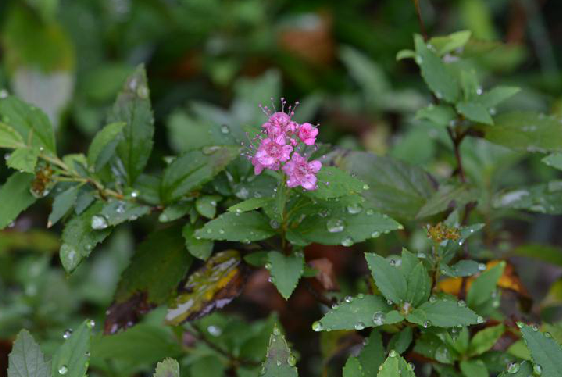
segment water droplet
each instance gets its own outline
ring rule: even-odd
[[[71,329],[66,329],[63,334],[63,338],[65,339],[69,339],[71,336],[73,332],[73,330]]]
[[[483,89],[480,87],[479,86],[476,90],[476,94],[478,95],[482,95],[483,93]]]
[[[477,323],[481,324],[484,323],[484,320],[482,316],[478,316],[477,319]]]
[[[435,352],[435,358],[437,361],[446,363],[449,362],[450,357],[448,348],[444,347],[438,347],[436,351]]]
[[[486,269],[486,265],[484,263],[480,263],[478,266],[479,271],[485,271]]]
[[[351,296],[347,296],[344,298],[344,302],[349,303],[350,303],[354,300],[353,299]]]
[[[137,91],[136,92],[138,96],[139,97],[144,99],[148,98],[148,89],[145,85],[138,87]]]
[[[280,224],[276,221],[275,220],[271,220],[270,222],[270,226],[274,229],[278,229]]]
[[[67,366],[63,365],[59,367],[58,372],[59,374],[64,375],[68,372],[68,370]]]
[[[522,327],[523,329],[524,324],[521,322],[517,322],[517,327],[521,329]]]
[[[353,239],[350,237],[346,237],[342,240],[341,244],[346,247],[352,246],[354,243]]]
[[[458,304],[459,307],[466,307],[466,302],[462,300],[459,300],[457,304]]]
[[[361,212],[362,210],[362,206],[358,203],[354,203],[356,204],[351,204],[347,206],[347,209],[348,213],[353,214],[357,214]]]
[[[331,233],[335,233],[342,232],[344,229],[345,225],[343,220],[339,219],[329,219],[327,223],[327,230]]]
[[[138,191],[132,191],[131,193],[131,197],[134,198],[138,197],[139,193]]]
[[[395,350],[391,350],[389,353],[389,357],[394,357],[398,356],[398,354]]]
[[[236,195],[238,198],[243,199],[247,199],[249,196],[249,190],[245,187],[241,187],[241,188],[237,190]]]
[[[416,55],[415,60],[418,65],[421,65],[423,63],[423,59],[420,55]]]
[[[318,332],[323,330],[323,327],[321,323],[317,321],[313,323],[312,326],[313,331],[314,331]]]
[[[279,360],[278,361],[277,359],[276,364],[279,368],[282,364],[283,363]]]
[[[230,130],[228,126],[227,125],[223,125],[221,128],[221,133],[225,134],[229,134],[230,132]]]
[[[364,184],[362,188],[364,189],[362,190],[368,190],[369,189],[369,185],[368,184]]]
[[[272,264],[269,262],[268,261],[265,265],[265,267],[267,270],[271,270],[272,268]]]
[[[332,310],[335,310],[339,308],[339,305],[336,303],[335,303],[331,306]]]
[[[203,154],[208,155],[216,153],[220,148],[219,146],[207,146],[202,149]]]
[[[166,214],[162,213],[161,215],[160,213],[159,220],[161,222],[167,222],[168,220],[168,216]]]
[[[427,328],[431,326],[431,322],[428,320],[424,322],[423,325],[424,328]]]
[[[535,375],[541,375],[542,373],[542,367],[540,365],[536,364],[533,367],[533,371]]]
[[[101,215],[94,215],[91,220],[91,225],[92,229],[96,230],[100,230],[104,229],[108,227],[108,225],[107,221],[105,217]]]
[[[434,303],[437,301],[437,300],[435,296],[432,296],[429,298],[429,302]]]
[[[385,320],[386,314],[383,312],[378,311],[373,314],[373,318],[372,318],[374,326],[381,326],[383,325]]]
[[[514,374],[518,372],[520,368],[520,364],[515,362],[511,363],[510,363],[507,368],[507,372],[510,374]]]
[[[538,326],[536,324],[532,324],[534,325],[531,325],[531,329],[534,331],[538,331]]]
[[[0,99],[4,99],[8,97],[8,91],[5,89],[1,89],[0,92]]]
[[[221,334],[222,336],[222,330],[221,328],[217,326],[211,325],[212,326],[208,326],[207,329],[208,333],[212,335],[212,336],[219,337]]]
[[[295,356],[291,355],[290,355],[287,360],[287,362],[289,365],[294,367],[295,366],[297,361]]]
[[[374,231],[371,235],[372,238],[375,238],[379,236],[380,234],[380,232],[376,231]]]
[[[354,325],[355,330],[359,331],[364,329],[365,328],[365,324],[363,322],[359,322]]]
[[[88,328],[92,329],[94,328],[96,324],[94,320],[88,320],[86,324]]]

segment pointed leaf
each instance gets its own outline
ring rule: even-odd
[[[270,226],[267,218],[259,212],[253,211],[254,212],[236,213],[228,212],[224,213],[215,219],[206,223],[203,228],[195,232],[196,237],[215,240],[242,241],[259,241],[273,236],[275,232]]]
[[[69,377],[81,377],[85,376],[88,368],[90,356],[90,339],[92,332],[92,326],[93,322],[87,320],[80,325],[72,334],[60,347],[54,355],[52,362],[52,377],[58,377],[62,376]]]
[[[554,153],[542,159],[542,162],[549,166],[559,170],[562,170],[562,153]]]
[[[196,237],[195,234],[196,229],[194,224],[188,223],[183,227],[182,234],[185,240],[185,244],[189,253],[199,259],[206,260],[208,259],[212,252],[214,244],[214,242],[200,237]]]
[[[419,262],[414,268],[407,278],[407,292],[405,301],[411,303],[415,307],[422,303],[427,301],[431,292],[431,280],[422,262]]]
[[[50,215],[49,215],[47,227],[50,227],[57,223],[61,218],[67,214],[75,203],[78,196],[79,190],[79,186],[72,186],[55,197]]]
[[[502,276],[505,265],[503,261],[491,269],[484,272],[474,280],[467,294],[467,302],[468,306],[476,310],[482,305],[492,298],[492,294],[496,289],[498,280]]]
[[[111,123],[98,132],[92,141],[87,156],[89,165],[94,167],[95,171],[99,171],[113,156],[123,130],[127,123]]]
[[[302,252],[294,252],[290,255],[285,255],[279,252],[270,252],[268,256],[269,265],[267,265],[271,275],[271,279],[273,283],[284,298],[288,299],[296,287],[304,271],[304,256]]]
[[[550,336],[541,332],[530,326],[521,324],[521,331],[526,344],[531,353],[534,362],[540,366],[542,370],[541,376],[546,377],[562,377],[562,347]]]
[[[35,168],[39,154],[39,150],[35,149],[26,148],[17,149],[12,152],[6,162],[7,166],[18,171],[28,173],[35,173]]]
[[[269,342],[266,359],[262,365],[262,370],[259,374],[264,377],[298,377],[298,373],[295,366],[296,362],[296,358],[292,355],[286,340],[277,326],[274,329]]]
[[[491,126],[494,122],[490,114],[489,109],[480,103],[476,102],[458,102],[456,106],[457,111],[468,119],[474,122],[487,124]]]
[[[381,334],[377,329],[373,329],[366,341],[366,343],[358,357],[362,367],[365,377],[376,377],[380,367],[384,361],[385,357],[385,351],[382,342],[382,338]]]
[[[461,371],[465,377],[489,377],[489,373],[483,361],[479,360],[469,361],[460,361],[460,367]]]
[[[210,219],[214,218],[216,214],[216,210],[217,204],[223,197],[216,195],[204,195],[206,196],[199,197],[196,201],[196,208],[199,213],[203,216]]]
[[[245,212],[261,208],[271,203],[274,200],[271,198],[250,198],[228,208],[228,212],[239,212],[237,213]]]
[[[370,270],[377,286],[385,297],[395,303],[399,303],[407,299],[407,282],[405,278],[398,268],[394,266],[391,266],[388,260],[374,253],[365,253],[365,257],[367,261]]]
[[[476,101],[480,103],[489,109],[493,108],[518,93],[521,89],[517,87],[508,87],[498,86],[483,94],[477,97]]]
[[[412,342],[413,338],[413,327],[406,327],[399,332],[393,335],[391,339],[388,344],[387,349],[390,351],[394,350],[396,352],[400,354],[404,353],[408,348]]]
[[[486,328],[476,333],[471,340],[468,355],[479,355],[491,349],[504,332],[505,328],[503,324],[500,325]]]
[[[429,44],[430,44],[437,50],[437,54],[441,56],[459,49],[463,48],[469,40],[472,34],[471,30],[463,30],[450,34],[450,35],[434,37],[429,40]]]
[[[402,357],[395,353],[391,353],[384,363],[382,364],[377,377],[398,377],[396,376],[405,377],[415,377],[415,374],[412,368]]]
[[[16,130],[1,122],[0,123],[0,148],[20,148],[26,146],[24,141],[22,137]]]
[[[365,183],[358,179],[349,175],[348,173],[336,167],[330,166],[325,166],[317,173],[318,187],[316,190],[305,192],[310,196],[323,199],[335,198],[343,196],[352,195],[360,193],[364,190]]]
[[[153,377],[180,377],[179,367],[179,363],[174,359],[170,358],[167,358],[160,362],[157,363],[156,370]]]
[[[10,176],[4,185],[0,187],[0,209],[0,229],[3,229],[14,221],[22,211],[23,211],[36,201],[36,199],[30,192],[31,185],[34,179],[34,175],[23,173],[16,173]]]
[[[471,325],[479,322],[479,317],[471,310],[461,303],[453,300],[438,299],[438,300],[426,302],[411,312],[406,318],[409,322],[424,326],[426,325],[438,327],[451,327]]]
[[[12,347],[12,351],[9,353],[7,376],[10,377],[51,377],[50,370],[51,367],[49,362],[45,362],[44,357],[39,346],[27,330],[21,330],[18,335]]]
[[[364,375],[362,371],[362,367],[359,361],[356,357],[349,357],[343,369],[343,377],[364,377]]]
[[[328,331],[337,330],[351,330],[362,329],[368,327],[377,327],[383,324],[396,323],[396,321],[386,321],[386,313],[392,309],[381,296],[368,295],[366,296],[360,295],[355,298],[348,298],[337,306],[329,310],[320,321],[315,324],[314,329],[319,331],[324,330]],[[376,313],[379,317],[375,318]]]

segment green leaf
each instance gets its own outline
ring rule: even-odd
[[[92,141],[89,149],[87,158],[90,166],[94,167],[95,171],[99,171],[113,156],[121,135],[127,123],[111,123],[98,132]]]
[[[533,375],[533,368],[532,364],[528,361],[524,361],[520,363],[512,363],[508,365],[508,370],[501,373],[497,377],[528,377]],[[558,374],[554,376],[559,376]],[[509,370],[510,368],[511,366],[511,370]],[[542,367],[541,370],[542,373]]]
[[[289,229],[287,235],[288,239],[295,244],[304,245],[314,242],[327,245],[343,245],[348,247],[356,243],[388,233],[393,230],[402,229],[402,225],[385,215],[377,212],[362,203],[359,196],[349,196],[327,201],[311,201],[292,213],[289,220]]]
[[[542,162],[549,166],[559,170],[562,170],[562,153],[554,153],[542,159]]]
[[[356,357],[349,357],[343,369],[343,377],[364,377],[364,375],[362,371],[362,367],[359,361]]]
[[[484,272],[474,280],[467,294],[467,305],[477,311],[479,307],[491,299],[493,293],[496,289],[498,280],[503,273],[505,262],[502,262],[490,269]]]
[[[480,263],[472,260],[461,260],[452,266],[448,266],[445,264],[441,263],[440,267],[444,275],[452,277],[466,277],[474,275],[480,272]]]
[[[267,218],[259,212],[253,211],[252,212],[238,213],[226,212],[215,219],[206,223],[203,228],[195,232],[196,237],[215,240],[242,241],[259,241],[273,236],[275,232],[270,226]]]
[[[118,162],[115,166],[125,178],[126,183],[131,186],[143,171],[153,148],[154,122],[149,96],[149,92],[145,70],[143,66],[139,66],[127,79],[108,117],[108,123],[125,123],[126,125],[122,131],[123,135],[117,146],[117,156]]]
[[[562,151],[562,130],[559,119],[532,112],[515,111],[515,112],[504,113],[495,117],[493,126],[484,126],[485,138],[493,143],[507,147],[517,151],[534,152],[558,152]]]
[[[112,201],[103,205],[103,208],[95,216],[96,218],[101,220],[105,225],[103,226],[115,226],[127,221],[133,221],[140,217],[147,215],[150,211],[150,207],[136,202],[124,201]],[[95,228],[93,222],[91,228]]]
[[[264,377],[297,377],[298,373],[296,367],[296,358],[292,355],[286,340],[277,326],[275,326],[269,342],[266,358],[262,365],[262,370],[259,374]]]
[[[367,184],[370,189],[363,191],[362,195],[373,208],[391,216],[401,219],[413,219],[435,190],[434,185],[429,175],[422,169],[389,157],[382,157],[366,152],[351,152],[338,161],[338,165],[348,172]]]
[[[472,356],[481,354],[491,349],[504,332],[505,328],[503,324],[497,326],[485,328],[474,335],[470,343],[468,354]]]
[[[268,255],[268,260],[269,264],[265,264],[271,275],[272,283],[276,286],[278,290],[285,299],[289,298],[296,287],[304,271],[304,256],[302,252],[294,252],[290,255],[285,255],[279,252],[272,251]]]
[[[494,121],[491,116],[488,108],[478,102],[458,102],[456,106],[457,111],[468,119],[474,122],[487,124],[489,125],[493,125]]]
[[[396,60],[410,59],[414,59],[416,55],[415,51],[407,49],[403,49],[398,52],[396,56]]]
[[[196,201],[196,208],[199,213],[203,216],[210,219],[214,218],[216,214],[216,210],[217,204],[223,197],[216,195],[204,195],[206,196],[199,197]]]
[[[168,357],[180,356],[182,353],[182,346],[178,342],[171,329],[166,327],[142,323],[114,335],[108,336],[97,335],[91,339],[91,360],[93,365],[104,365],[108,360],[118,360],[130,363],[138,363],[141,359],[143,363],[150,364]]]
[[[157,363],[156,369],[153,377],[180,377],[179,364],[175,359],[167,358],[162,361]]]
[[[363,90],[366,96],[369,97],[384,96],[390,89],[390,85],[384,71],[372,60],[362,53],[355,49],[350,47],[342,47],[340,53],[341,59],[348,69],[351,76]]]
[[[458,49],[463,48],[469,40],[472,34],[471,30],[462,30],[464,31],[459,31],[446,36],[442,36],[434,37],[429,40],[429,44],[433,46],[436,50],[438,55],[441,56],[454,51]]]
[[[147,293],[147,302],[158,304],[165,303],[175,293],[175,289],[190,267],[192,260],[191,256],[185,251],[185,244],[178,225],[151,233],[139,246],[126,270],[121,274],[121,278],[115,294],[115,301],[124,302],[137,293]]]
[[[406,318],[409,322],[424,326],[445,327],[451,327],[471,325],[479,322],[479,318],[475,313],[460,302],[457,302],[453,300],[437,299],[438,300],[431,300],[414,309]]]
[[[411,303],[415,307],[424,302],[427,301],[431,292],[431,280],[422,262],[419,262],[413,269],[411,273],[407,275],[407,288],[406,297],[405,301]]]
[[[181,218],[187,214],[193,207],[193,202],[187,202],[183,201],[181,202],[173,203],[165,208],[159,216],[158,220],[163,223],[170,222],[174,221]]]
[[[422,76],[430,89],[435,93],[436,97],[443,98],[447,101],[452,103],[456,101],[459,96],[459,85],[455,77],[452,75],[447,66],[436,53],[429,49],[422,37],[416,34],[415,39],[416,53],[417,55],[415,59],[417,64],[420,66]]]
[[[377,286],[383,295],[389,300],[395,303],[400,303],[408,298],[407,285],[406,279],[397,267],[391,266],[388,260],[374,253],[365,253],[365,257],[367,261],[370,270]]]
[[[212,147],[206,147],[201,150],[196,150],[190,151],[173,161],[165,170],[161,188],[161,197],[166,204],[175,201],[209,181],[226,167],[238,154],[238,147],[224,147],[214,146]]]
[[[507,208],[523,210],[542,213],[554,214],[558,214],[562,213],[562,202],[560,199],[560,194],[562,190],[562,181],[558,180],[554,180],[544,184],[538,184],[509,191],[503,193],[494,199],[494,208]]]
[[[183,227],[182,234],[185,240],[185,244],[189,253],[199,259],[207,260],[211,254],[214,246],[214,242],[209,240],[203,239],[200,237],[195,237],[195,232],[196,230],[194,224],[188,223]]]
[[[24,141],[22,137],[16,130],[1,122],[0,123],[0,148],[21,148],[26,146]]]
[[[387,348],[389,351],[393,350],[400,354],[404,353],[408,348],[412,342],[413,338],[413,327],[406,327],[399,332],[393,335],[388,344]]]
[[[250,198],[228,208],[228,212],[238,212],[238,213],[251,211],[257,209],[261,208],[269,204],[274,200],[271,198]]]
[[[430,104],[429,106],[421,109],[416,112],[416,119],[428,120],[432,124],[443,127],[449,126],[452,120],[456,119],[457,115],[453,108],[449,105],[443,104],[438,105]]]
[[[201,267],[189,275],[187,282],[180,289],[180,294],[169,303],[166,318],[167,324],[178,325],[184,322],[197,319],[225,306],[240,294],[245,280],[242,275],[240,254],[235,250],[227,250],[215,254]]]
[[[325,166],[317,173],[318,187],[316,190],[306,192],[307,195],[318,198],[325,199],[335,198],[348,195],[360,194],[364,189],[365,183],[358,179],[351,176],[344,171],[336,167],[330,166]]]
[[[41,148],[50,154],[55,155],[56,151],[54,132],[48,117],[39,109],[28,104],[13,96],[9,96],[4,99],[0,99],[0,115],[4,123],[19,134],[26,144],[34,149],[40,150]],[[15,141],[12,135],[12,140],[7,141],[11,144]]]
[[[8,360],[8,364],[7,377],[50,377],[50,362],[45,362],[43,353],[41,351],[40,347],[35,341],[28,331],[24,329],[20,331],[12,347]]]
[[[82,377],[86,375],[89,363],[90,339],[92,332],[93,322],[86,320],[74,331],[70,337],[66,339],[54,355],[52,362],[52,377],[62,376],[69,377]]]
[[[205,356],[199,358],[194,362],[190,366],[190,376],[221,377],[225,377],[225,371],[226,367],[224,362],[222,358],[217,354],[213,354]]]
[[[542,261],[562,267],[562,249],[558,247],[547,245],[528,244],[530,245],[524,245],[514,248],[511,252],[515,255],[523,256],[529,258],[535,258]]]
[[[415,377],[415,374],[411,366],[400,356],[396,353],[391,353],[389,356],[381,366],[379,370],[377,377],[396,377],[398,376],[403,377]]]
[[[463,185],[458,186],[448,185],[442,185],[437,192],[432,195],[420,209],[416,217],[418,219],[429,217],[444,211],[450,209],[450,204],[454,203],[456,208],[460,207],[469,202],[477,199],[477,191],[469,186]]]
[[[79,215],[72,218],[66,225],[62,235],[60,253],[61,262],[67,272],[72,272],[81,262],[84,258],[88,257],[95,246],[101,242],[110,234],[111,230],[108,228],[100,230],[93,230],[92,225],[93,217],[98,214],[103,207],[103,202],[97,202]]]
[[[382,337],[380,333],[377,329],[373,329],[358,357],[364,372],[365,377],[376,377],[380,367],[384,361],[385,353],[382,342]]]
[[[489,377],[489,373],[484,362],[480,360],[468,361],[460,361],[460,367],[461,371],[465,377]]]
[[[4,229],[9,225],[17,218],[19,214],[35,202],[36,198],[30,193],[30,188],[35,176],[24,173],[14,173],[6,182],[0,189],[0,211],[0,229]]]
[[[26,148],[17,149],[12,152],[6,162],[7,166],[18,171],[28,173],[35,173],[35,168],[39,154],[39,150],[35,149]]]
[[[79,186],[72,186],[55,197],[52,208],[51,212],[48,219],[47,227],[50,227],[57,223],[60,219],[68,213],[75,203],[78,196],[79,190]]]
[[[506,87],[498,86],[483,94],[477,97],[476,101],[480,103],[488,109],[493,108],[511,97],[518,93],[521,89],[517,87]]]
[[[367,295],[360,295],[355,298],[349,297],[336,307],[329,310],[320,321],[316,322],[313,326],[314,331],[351,330],[360,330],[367,327],[377,327],[387,323],[395,322],[397,321],[386,321],[386,313],[392,309],[381,296]]]
[[[530,351],[534,362],[542,367],[542,372],[541,376],[546,377],[558,377],[562,376],[562,348],[552,337],[545,334],[530,326],[522,324],[518,324],[521,328],[522,335],[526,344]]]

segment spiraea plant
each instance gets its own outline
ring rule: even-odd
[[[267,270],[270,281],[284,299],[289,299],[299,284],[307,287],[323,314],[311,321],[310,334],[323,340],[320,375],[353,377],[464,376],[562,376],[561,329],[529,314],[528,295],[507,259],[495,247],[498,223],[515,211],[560,213],[559,180],[507,191],[493,183],[500,166],[534,153],[548,153],[543,162],[557,169],[562,169],[562,120],[532,112],[497,112],[501,103],[518,93],[518,88],[502,86],[484,88],[467,60],[489,48],[464,31],[430,39],[415,35],[413,50],[399,52],[398,59],[414,61],[434,98],[431,104],[418,110],[414,121],[442,144],[455,168],[448,176],[431,176],[424,168],[387,157],[320,144],[322,127],[294,121],[298,106],[263,107],[263,123],[246,124],[239,114],[244,105],[214,117],[207,128],[192,123],[180,141],[184,152],[149,167],[155,130],[145,71],[142,65],[128,78],[107,117],[107,124],[93,139],[85,154],[58,155],[53,128],[44,112],[10,95],[0,99],[0,147],[7,149],[6,164],[15,171],[0,189],[0,227],[8,228],[21,212],[41,199],[53,206],[46,227],[64,223],[59,254],[62,266],[71,275],[121,223],[143,221],[154,231],[144,237],[122,274],[101,331],[89,320],[64,335],[64,342],[49,362],[27,330],[21,330],[10,355],[8,376],[85,376],[91,364],[90,375],[131,375],[160,359],[154,376],[180,376],[198,376],[294,376],[309,363],[292,350],[276,317],[249,323],[234,315],[218,314],[239,296],[250,275]],[[364,251],[365,273],[359,284],[328,292],[319,284],[327,273],[307,258],[309,244],[351,246],[361,243],[360,247],[339,253]],[[394,237],[402,249],[388,249],[373,239]]]

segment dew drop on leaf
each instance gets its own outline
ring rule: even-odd
[[[362,211],[362,207],[359,203],[355,203],[347,206],[347,209],[348,213],[353,214],[357,214],[361,212]]]
[[[338,233],[343,231],[345,227],[344,221],[340,219],[330,219],[327,223],[327,230],[331,233]]]
[[[322,331],[323,329],[323,327],[321,323],[317,321],[312,324],[312,329],[317,332]]]
[[[378,311],[373,314],[373,318],[372,318],[374,326],[381,326],[383,325],[385,320],[385,316],[386,316],[384,312]]]
[[[342,240],[341,244],[346,247],[352,246],[354,243],[352,238],[351,237],[347,237]]]
[[[514,374],[518,372],[520,368],[520,364],[515,362],[511,363],[510,363],[507,368],[507,372],[510,374]]]
[[[68,370],[67,366],[63,365],[61,366],[60,366],[58,370],[59,374],[64,375],[68,372]]]
[[[96,215],[92,217],[91,221],[91,225],[92,229],[96,230],[100,230],[104,229],[108,227],[107,219],[104,216],[100,215]]]
[[[63,334],[63,338],[65,339],[69,339],[71,336],[73,332],[73,330],[71,329],[66,329]]]
[[[364,329],[365,328],[365,324],[363,322],[359,322],[354,325],[355,330],[358,330],[359,331]]]

